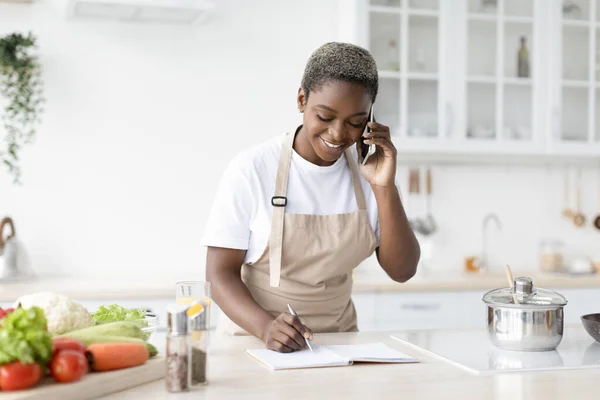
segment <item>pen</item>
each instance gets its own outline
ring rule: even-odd
[[[295,311],[294,311],[290,305],[291,304],[287,304],[289,310],[292,315],[297,317],[298,316]],[[306,343],[311,351],[312,353],[313,351],[313,350],[310,343],[306,337],[304,337],[304,339]]]

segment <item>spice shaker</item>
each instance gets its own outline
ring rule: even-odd
[[[189,306],[182,304],[175,304],[167,306],[167,326],[166,349],[166,390],[170,392],[183,392],[189,390],[191,383],[191,354],[188,311]]]
[[[191,381],[193,386],[200,385],[204,385],[208,384],[207,377],[207,359],[209,340],[209,331],[208,326],[210,311],[210,304],[202,301],[195,301],[190,307],[188,314],[190,318],[191,332],[191,346],[192,350],[191,371]]]

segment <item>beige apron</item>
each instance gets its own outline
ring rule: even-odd
[[[276,179],[270,240],[263,253],[256,262],[242,265],[241,277],[257,303],[275,317],[284,312],[288,312],[287,303],[291,305],[302,320],[313,332],[345,332],[358,330],[356,312],[351,298],[353,269],[373,253],[376,247],[376,239],[367,214],[365,198],[360,182],[358,167],[349,149],[344,153],[351,170],[358,210],[353,213],[325,215],[287,214],[285,210],[288,179],[294,138],[293,133],[284,137]],[[217,331],[231,335],[249,335],[231,320],[222,312]]]

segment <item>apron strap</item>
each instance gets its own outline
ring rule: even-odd
[[[280,283],[282,258],[283,234],[284,226],[285,208],[287,204],[287,190],[289,174],[293,145],[295,134],[289,134],[282,139],[284,140],[280,155],[275,185],[275,193],[271,200],[273,208],[272,215],[272,224],[270,237],[269,256],[270,287],[279,287]],[[348,164],[351,170],[353,186],[356,199],[359,210],[366,210],[366,203],[364,193],[361,185],[359,172],[357,163],[353,161],[353,156],[350,149],[346,149],[345,153]]]
[[[284,225],[285,207],[287,204],[287,190],[290,164],[295,133],[291,133],[284,137],[284,142],[281,150],[278,168],[275,185],[275,193],[271,200],[273,208],[272,215],[272,224],[270,238],[269,258],[270,284],[271,287],[279,287],[280,283],[282,256],[283,234]]]
[[[364,194],[360,180],[360,177],[357,162],[354,161],[354,157],[349,147],[345,152],[346,159],[351,170],[354,190],[357,204],[359,210],[366,210],[366,202]]]

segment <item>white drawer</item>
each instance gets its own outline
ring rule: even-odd
[[[449,305],[445,304],[445,299],[441,298],[439,294],[434,295],[429,293],[405,293],[397,292],[395,293],[380,293],[377,297],[377,318],[389,321],[394,321],[428,319],[445,315],[444,310]]]
[[[437,293],[433,292],[411,293],[404,293],[400,292],[379,294],[376,302],[377,309],[375,325],[377,330],[413,329],[472,328],[481,328],[485,327],[486,316],[485,305],[481,300],[482,292],[478,291],[462,291],[460,292],[447,292]]]
[[[595,313],[600,313],[600,289],[596,289],[592,288],[588,289],[553,289],[557,292],[565,297],[568,302],[564,309],[565,323],[569,324],[576,323],[580,323],[580,317],[586,314]]]
[[[356,309],[358,321],[358,326],[361,331],[373,330],[373,328],[376,316],[376,293],[355,293],[351,296],[353,301]]]

